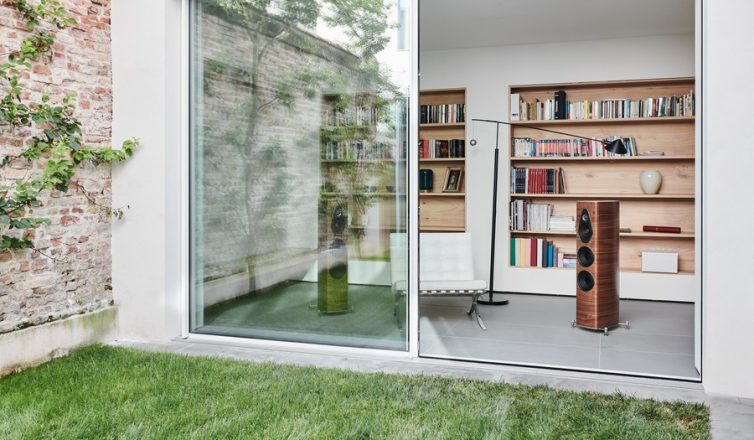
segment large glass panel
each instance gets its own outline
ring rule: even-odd
[[[407,102],[410,66],[409,52],[398,49],[407,22],[397,26],[407,7],[390,0],[345,1],[331,0],[198,0],[192,2],[191,62],[192,76],[191,105],[192,186],[191,221],[191,332],[401,350],[407,349],[406,323],[407,225]]]

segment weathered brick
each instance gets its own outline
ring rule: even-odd
[[[36,242],[43,252],[61,260],[52,260],[32,251],[0,252],[0,333],[12,331],[22,326],[39,324],[72,315],[105,307],[112,302],[112,292],[104,287],[111,283],[110,232],[110,219],[99,213],[79,191],[66,194],[55,193],[44,199],[42,207],[34,209],[34,215],[47,216],[53,220],[52,225],[42,227],[36,234]],[[27,90],[24,98],[38,100],[43,92],[49,91],[53,101],[58,103],[67,94],[77,95],[80,105],[75,115],[82,121],[84,142],[89,145],[102,146],[110,144],[112,103],[110,35],[110,0],[62,0],[62,4],[80,21],[76,26],[59,32],[53,49],[54,55],[49,62],[35,65],[31,74],[23,73]],[[0,0],[0,54],[16,49],[29,32],[13,8]],[[97,189],[97,203],[107,206],[111,203],[110,168],[85,166],[78,171],[78,179]],[[23,147],[22,141],[30,134],[28,129],[19,129],[12,133],[0,127],[0,156],[17,155]],[[12,184],[14,180],[41,172],[38,166],[30,170],[24,160],[17,160],[0,170],[0,184]]]

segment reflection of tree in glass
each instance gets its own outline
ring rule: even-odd
[[[288,230],[284,217],[289,208],[291,195],[297,193],[290,183],[300,177],[289,175],[287,165],[293,149],[286,147],[288,142],[268,126],[271,117],[285,110],[293,117],[293,126],[282,128],[291,132],[307,127],[295,127],[297,104],[302,97],[315,103],[323,93],[337,95],[345,102],[353,99],[353,90],[370,90],[379,96],[385,91],[395,92],[395,88],[381,69],[375,55],[383,50],[389,39],[387,35],[389,6],[387,0],[203,0],[202,6],[241,31],[245,41],[226,41],[225,51],[233,55],[225,60],[205,60],[205,93],[212,93],[213,83],[206,76],[214,74],[231,81],[245,102],[223,121],[216,121],[223,127],[225,148],[208,148],[206,162],[214,167],[219,179],[226,182],[211,197],[224,197],[234,212],[227,212],[237,220],[235,229],[244,236],[248,255],[254,259],[272,252],[285,243]],[[317,23],[341,30],[348,40],[345,46],[352,54],[346,56],[307,30],[316,28]],[[294,68],[281,69],[276,62],[276,48],[282,45],[300,57]],[[318,144],[316,139],[321,133],[300,133],[296,147],[307,150]]]

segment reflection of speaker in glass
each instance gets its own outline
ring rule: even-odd
[[[430,169],[420,169],[419,176],[419,187],[420,191],[432,191],[433,187],[433,171]]]
[[[318,309],[320,313],[340,313],[349,311],[348,300],[348,251],[346,242],[342,237],[346,229],[348,221],[347,214],[342,206],[338,205],[334,209],[330,226],[331,230],[336,237],[319,253],[318,262]]]
[[[576,319],[574,324],[585,328],[605,331],[619,324],[619,201],[590,201],[577,203],[578,222],[577,227],[577,286]]]
[[[348,304],[348,251],[344,240],[336,239],[331,244],[329,248],[319,253],[318,263],[319,267],[318,278],[318,310],[322,313],[337,313],[349,311]]]

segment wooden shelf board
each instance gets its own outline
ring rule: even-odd
[[[576,235],[575,231],[539,231],[517,230],[511,230],[510,233],[514,235],[537,235],[560,236],[574,236]]]
[[[420,123],[420,128],[460,128],[465,127],[465,123],[422,123],[421,125]]]
[[[660,85],[669,85],[695,83],[695,77],[690,76],[688,77],[673,77],[645,79],[618,80],[600,81],[564,82],[558,83],[536,84],[525,84],[511,85],[510,89],[533,90],[546,90],[568,88],[574,89],[583,88],[606,87],[628,86],[641,87]]]
[[[692,233],[659,233],[651,232],[635,231],[637,232],[625,233],[621,233],[621,237],[642,238],[672,239],[694,239],[696,234]]]
[[[694,194],[620,194],[616,193],[604,194],[595,193],[585,194],[577,194],[573,193],[565,194],[528,194],[510,193],[510,198],[515,199],[527,198],[548,199],[581,199],[585,200],[604,199],[616,199],[621,200],[632,199],[653,200],[651,199],[664,200],[695,200]]]
[[[622,118],[600,119],[575,119],[553,120],[537,120],[515,121],[511,122],[511,127],[536,126],[561,125],[580,125],[619,124],[654,123],[686,123],[695,121],[695,116],[685,116],[679,117],[657,117],[635,118]]]
[[[454,192],[440,193],[441,192],[435,193],[424,193],[420,192],[419,195],[421,197],[465,197],[465,193]]]
[[[418,161],[423,162],[463,162],[465,161],[465,157],[462,157],[458,158],[427,158],[421,159]]]
[[[379,192],[375,192],[367,193],[369,192],[346,193],[323,192],[319,194],[324,197],[336,197],[341,196],[345,197],[350,196],[361,196],[384,197],[391,197],[395,196],[404,197],[407,195],[402,193]]]
[[[465,227],[445,226],[420,226],[420,232],[465,232]]]
[[[367,163],[391,163],[399,161],[405,161],[405,159],[371,159],[349,160],[335,160],[321,159],[319,163],[326,164],[344,164]]]
[[[643,272],[640,270],[632,270],[622,269],[618,272],[625,273],[633,273],[651,275],[667,275],[671,276],[684,275],[694,275],[694,271],[680,271],[677,273],[665,273]],[[576,271],[576,268],[552,267],[545,268],[533,267],[509,266],[508,265],[509,269],[518,270],[555,270]]]
[[[660,233],[646,232],[640,231],[642,232],[619,233],[621,238],[641,238],[664,239],[695,239],[695,233],[682,233],[678,234],[670,233]],[[576,236],[576,232],[564,231],[519,231],[510,231],[512,235],[532,235],[555,236]]]
[[[420,90],[420,94],[429,95],[439,94],[458,93],[465,93],[466,88],[460,87],[450,88],[428,89],[424,89]]]
[[[640,156],[618,157],[512,157],[509,159],[513,162],[536,162],[540,161],[544,162],[577,161],[602,162],[611,163],[625,161],[685,161],[694,160],[696,156],[690,155],[676,155],[674,156]]]

